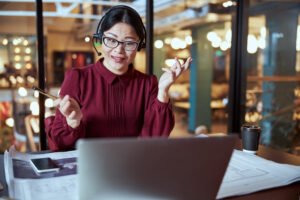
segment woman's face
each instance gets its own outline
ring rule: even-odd
[[[135,45],[135,42],[139,42],[139,38],[136,33],[133,27],[125,23],[120,22],[116,24],[108,30],[104,32],[103,37],[107,37],[106,38],[107,43],[115,44],[119,42],[127,42],[127,44],[123,43],[119,43],[116,47],[112,48],[104,44],[102,39],[102,51],[104,59],[104,63],[105,67],[109,69],[112,72],[116,74],[121,75],[127,72],[129,64],[131,64],[136,56],[137,49],[131,50],[125,50],[130,48],[124,46]]]

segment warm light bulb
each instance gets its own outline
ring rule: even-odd
[[[232,31],[231,30],[227,30],[226,33],[225,38],[228,43],[231,43],[232,37]]]
[[[17,54],[14,58],[15,61],[20,61],[21,59],[22,58],[18,55]]]
[[[49,98],[48,97],[45,101],[45,107],[50,108],[54,107],[54,103],[53,99]]]
[[[169,44],[167,45],[171,44],[172,39],[170,38],[165,38],[165,41],[164,39],[165,44]]]
[[[28,40],[24,40],[23,43],[24,46],[27,46],[29,44]]]
[[[227,51],[225,50],[229,49],[229,45],[227,41],[222,41],[220,45],[220,49],[223,51]]]
[[[20,87],[18,90],[18,94],[22,97],[23,97],[27,96],[28,92],[27,91],[24,87]]]
[[[16,63],[15,66],[15,67],[17,70],[21,69],[22,65],[20,63]]]
[[[9,119],[8,117],[5,121],[6,125],[10,127],[13,127],[14,125],[14,119],[10,117]]]
[[[72,59],[75,59],[73,60],[77,59],[77,54],[72,54]]]
[[[35,82],[35,78],[31,76],[27,76],[27,81],[31,83],[34,83]]]
[[[34,91],[34,97],[37,98],[39,97],[39,92],[38,91]]]
[[[26,63],[25,66],[26,69],[31,69],[32,68],[32,64],[30,63]]]
[[[39,106],[38,102],[34,101],[35,102],[31,102],[30,107],[30,109],[33,115],[39,115]]]
[[[25,52],[26,54],[30,54],[31,52],[31,48],[27,47],[25,50]]]
[[[25,55],[24,60],[28,62],[29,61],[31,60],[31,56],[26,56]]]
[[[171,47],[176,50],[180,48],[181,46],[181,40],[178,38],[173,38],[171,42]]]
[[[258,44],[257,40],[255,36],[251,34],[248,35],[247,46],[247,50],[249,54],[252,54],[256,53],[258,48]]]
[[[86,43],[90,42],[91,38],[90,40],[90,36],[85,36],[84,40]]]
[[[185,40],[186,44],[191,45],[192,43],[192,37],[189,35],[185,37]]]
[[[212,42],[216,40],[216,38],[219,38],[217,34],[218,33],[216,33],[212,31],[210,32],[208,32],[207,35],[207,39]]]
[[[18,54],[19,52],[20,54],[20,48],[18,47],[17,46],[14,50],[14,52]]]
[[[158,49],[162,48],[163,46],[164,45],[162,40],[156,40],[154,44],[154,46]]]
[[[17,76],[16,81],[17,79],[17,82],[21,84],[24,83],[24,79],[20,76]]]
[[[8,39],[4,38],[6,39],[3,39],[2,43],[5,47],[8,43]]]

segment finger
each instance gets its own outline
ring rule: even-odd
[[[187,64],[190,64],[192,62],[192,58],[190,57],[188,57],[188,59],[186,61]]]
[[[68,116],[74,109],[72,109],[71,102],[69,101],[65,103],[66,104],[61,105],[60,109],[62,113]]]
[[[192,59],[193,58],[189,57],[188,58],[184,64],[184,70],[187,70],[189,68],[191,61],[192,63]]]
[[[171,75],[171,79],[173,83],[175,81],[177,76],[175,72],[172,72]]]
[[[62,100],[61,98],[58,98],[53,101],[54,107],[55,107],[59,106]]]
[[[167,72],[172,73],[172,70],[169,68],[162,68],[163,71]]]
[[[76,112],[74,111],[72,111],[68,117],[69,119],[74,120],[76,119]]]
[[[179,64],[178,59],[176,56],[174,59],[174,62],[170,68],[170,69],[175,70],[178,66],[178,62]]]
[[[68,101],[66,100],[68,99],[62,98],[62,100],[60,102],[59,107],[62,108],[63,108]]]
[[[176,72],[176,76],[179,76],[182,72],[184,69],[184,65],[180,65],[180,67],[177,67],[175,71]]]
[[[182,73],[184,69],[183,68],[179,68],[177,69],[176,69],[175,73],[174,73],[176,77],[179,77]]]
[[[67,107],[66,103],[61,103],[59,107],[59,111],[60,110],[62,114],[66,116],[68,114],[67,111]]]
[[[68,100],[69,102],[69,95],[65,95],[62,99],[60,105],[60,106],[64,105]]]
[[[181,68],[181,65],[177,57],[175,57],[175,64],[173,64],[177,67],[175,68]]]

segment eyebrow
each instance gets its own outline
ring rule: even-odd
[[[116,38],[119,37],[115,34],[110,32],[105,33],[108,34]],[[137,40],[137,38],[129,36],[126,36],[125,39],[130,39]]]

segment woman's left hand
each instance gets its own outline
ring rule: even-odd
[[[189,57],[188,58],[184,64],[180,64],[180,63],[176,56],[175,61],[175,62],[172,67],[168,68],[162,68],[163,71],[165,71],[162,75],[159,80],[158,89],[159,87],[158,95],[158,99],[162,102],[167,102],[169,99],[168,94],[167,94],[170,87],[177,79],[182,73],[188,69],[193,58]]]

